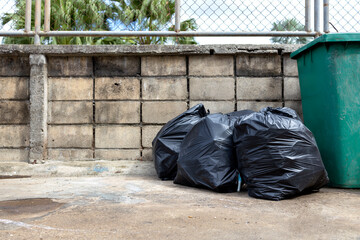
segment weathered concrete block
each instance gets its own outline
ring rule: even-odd
[[[30,70],[29,57],[27,56],[1,56],[0,59],[0,76],[19,76],[17,77],[24,76],[29,76],[30,74]]]
[[[303,115],[302,102],[300,101],[285,101],[285,107],[287,107],[291,108],[296,111],[299,116],[303,119]]]
[[[94,61],[95,63],[95,76],[100,77],[129,76],[133,76],[140,75],[140,57],[130,56],[119,56],[113,57],[105,56],[103,57],[95,57]]]
[[[0,127],[0,147],[28,147],[29,145],[29,134],[30,134],[28,126],[20,125],[3,125],[1,126]]]
[[[48,122],[51,123],[92,123],[93,113],[93,102],[82,102],[74,101],[66,102],[62,102],[56,101],[58,102],[50,102],[48,110]]]
[[[141,144],[140,143],[140,127],[130,126],[97,126],[95,132],[95,147],[98,148],[140,148]]]
[[[187,107],[187,106],[186,102],[178,102],[172,101],[174,102],[144,102],[142,105],[142,121],[145,123],[165,123],[185,111],[186,111]]]
[[[93,133],[92,126],[88,125],[84,126],[69,125],[53,126],[50,125],[48,128],[48,147],[71,148],[92,148]]]
[[[248,101],[238,101],[237,104],[237,110],[244,110],[248,109],[249,110],[258,111],[266,107],[282,107],[283,103],[281,102],[266,102]]]
[[[24,101],[7,101],[3,102],[0,102],[0,123],[3,124],[3,123],[8,124],[29,123],[29,109],[28,102]]]
[[[235,86],[235,82],[234,78],[190,78],[190,99],[193,100],[234,100],[235,96],[235,92],[234,90]]]
[[[285,77],[284,80],[284,99],[287,100],[301,100],[301,96],[299,80],[297,77]]]
[[[142,152],[142,160],[145,161],[153,161],[152,153],[152,149],[146,148],[147,149],[143,149]]]
[[[282,96],[282,78],[274,78],[270,77],[266,78],[261,78],[241,77],[237,77],[237,98],[240,100],[281,100]]]
[[[119,101],[117,102],[95,102],[95,119],[96,123],[140,123],[140,102],[128,101]]]
[[[186,75],[186,60],[185,56],[145,56],[141,58],[141,75],[144,76],[170,76],[168,75],[175,76]]]
[[[58,160],[67,161],[76,160],[74,161],[81,160],[92,160],[93,158],[93,150],[89,149],[49,149],[48,152],[48,159],[51,160]]]
[[[29,87],[28,89],[29,82],[29,78],[23,77],[0,77],[0,99],[8,99],[25,100],[29,99]]]
[[[129,100],[140,99],[140,80],[137,78],[96,78],[95,83],[95,100]]]
[[[47,159],[47,153],[46,149],[47,145],[47,119],[48,97],[48,80],[47,63],[45,55],[37,54],[32,54],[29,56],[31,68],[30,73],[30,90],[31,92],[29,100],[30,104],[30,142],[29,163],[34,163],[39,160],[43,160]]]
[[[155,137],[162,127],[163,126],[143,126],[142,131],[142,146],[145,147],[152,147],[152,142]]]
[[[92,78],[49,78],[49,100],[91,100],[93,97],[93,82]]]
[[[236,75],[239,76],[277,76],[281,75],[281,56],[274,53],[268,54],[242,54],[237,56],[236,65]]]
[[[286,54],[284,55],[283,55],[284,73],[285,76],[293,76],[297,77],[298,75],[297,60],[292,59],[290,58],[290,54]]]
[[[29,150],[27,149],[0,149],[0,161],[3,162],[27,162],[29,158]]]
[[[95,152],[95,158],[98,160],[140,160],[141,156],[140,154],[140,150],[126,149],[96,149]]]
[[[189,75],[202,76],[234,76],[234,61],[233,56],[223,55],[197,55],[189,57]]]
[[[235,102],[233,101],[190,101],[190,107],[192,107],[196,105],[196,104],[203,103],[206,109],[206,110],[210,110],[210,113],[226,113],[233,112],[235,109]]]
[[[93,67],[92,58],[90,57],[72,56],[71,58],[70,56],[66,57],[59,57],[51,56],[53,57],[48,57],[48,73],[50,77],[57,77],[74,76],[72,77],[79,76],[92,76],[93,72]]]
[[[165,100],[169,99],[174,100],[183,100],[187,98],[187,80],[184,76],[179,78],[143,78],[142,83],[142,95],[143,99],[150,100]]]

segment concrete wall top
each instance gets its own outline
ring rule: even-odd
[[[5,55],[25,55],[34,54],[57,55],[137,55],[194,55],[205,54],[203,55],[212,54],[238,54],[251,52],[252,54],[271,53],[275,52],[282,53],[291,53],[304,45],[289,45],[275,44],[253,45],[242,45],[175,45],[177,46],[169,45],[103,45],[99,46],[91,45],[43,45],[39,46],[35,45],[0,45],[0,54]]]

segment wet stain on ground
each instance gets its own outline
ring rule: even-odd
[[[9,179],[24,178],[29,178],[32,176],[22,175],[11,175],[13,176],[7,175],[0,175],[0,180],[3,179]]]
[[[29,214],[45,212],[49,212],[57,209],[63,206],[65,204],[63,203],[56,202],[51,199],[47,198],[31,198],[29,199],[23,199],[4,201],[0,201],[0,212],[4,213],[8,215]]]

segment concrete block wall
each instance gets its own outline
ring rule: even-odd
[[[13,161],[15,162],[28,161],[29,149],[29,81],[30,71],[29,58],[26,56],[2,56],[0,59],[0,161]]]
[[[119,53],[110,52],[108,47],[80,53],[62,46],[57,50],[42,50],[47,59],[47,88],[45,89],[47,98],[47,135],[44,140],[46,151],[43,160],[51,159],[67,161],[76,160],[118,160],[125,159],[152,160],[151,143],[156,134],[167,121],[200,102],[211,112],[228,112],[245,109],[259,110],[267,106],[279,107],[286,106],[293,108],[302,114],[300,93],[296,61],[290,59],[290,51],[285,51],[282,45],[267,47],[232,48],[225,51],[202,46],[180,47],[174,53],[175,46],[170,46],[165,50],[149,46],[140,50],[136,48],[128,49],[120,47]],[[29,93],[31,89],[29,85],[30,68],[28,56],[0,56],[0,161],[29,161]],[[33,54],[29,49],[23,53]]]

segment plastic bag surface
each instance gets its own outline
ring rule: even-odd
[[[198,104],[171,120],[163,126],[154,139],[152,143],[152,153],[156,171],[159,178],[163,180],[172,180],[175,178],[177,170],[177,161],[181,143],[186,135],[194,125],[207,115],[205,108],[202,104]]]
[[[321,158],[315,139],[310,131],[301,121],[295,111],[289,108],[264,108],[260,112],[251,114],[243,118],[235,123],[234,136],[234,141],[238,161],[238,165],[243,179],[247,185],[249,195],[253,197],[274,200],[281,200],[286,198],[290,198],[304,192],[318,190],[328,182],[328,177]]]
[[[235,122],[241,117],[249,113],[248,111],[241,111],[223,115],[219,113],[215,114],[211,114],[204,118],[195,125],[186,136],[181,146],[178,162],[178,171],[174,183],[194,187],[204,188],[219,192],[232,192],[237,191],[238,177],[237,165],[233,142],[233,127]]]

